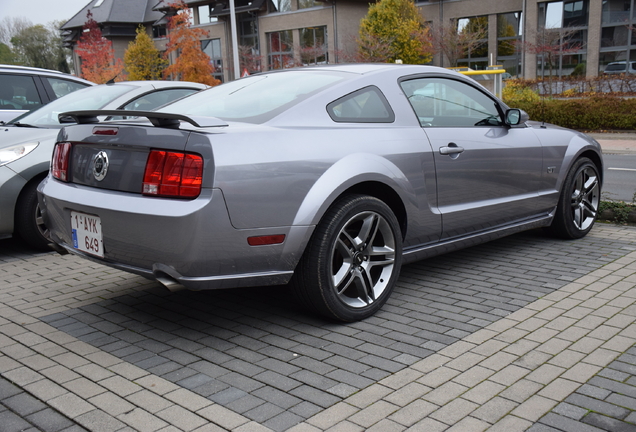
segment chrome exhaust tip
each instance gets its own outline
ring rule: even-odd
[[[166,287],[169,291],[174,292],[180,291],[186,289],[186,287],[181,284],[176,280],[166,275],[162,275],[160,276],[156,276],[156,280]]]

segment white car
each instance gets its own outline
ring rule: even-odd
[[[608,64],[603,72],[605,74],[622,74],[626,73],[631,74],[636,74],[636,62],[631,62],[621,61],[619,62],[613,62]]]
[[[9,65],[0,65],[0,124],[7,122],[26,112],[35,110],[56,99],[78,90],[95,85],[91,82],[75,76],[52,70],[21,66]]]
[[[10,237],[17,234],[31,246],[40,249],[46,248],[49,241],[44,236],[46,229],[42,222],[36,195],[36,187],[47,174],[54,145],[59,131],[71,119],[66,119],[63,125],[58,119],[58,114],[64,111],[80,109],[101,109],[150,110],[207,87],[202,84],[177,81],[133,81],[93,86],[77,91],[53,101],[37,110],[25,114],[0,127],[0,239]]]

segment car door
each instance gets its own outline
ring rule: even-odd
[[[529,128],[516,128],[505,125],[502,118],[503,114],[497,101],[483,90],[462,80],[438,77],[425,77],[402,81],[401,85],[419,119],[434,152],[437,183],[437,206],[442,218],[442,239],[464,236],[477,232],[484,231],[532,217],[537,212],[542,165],[542,149],[539,141]]]

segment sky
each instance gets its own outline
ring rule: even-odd
[[[34,24],[41,24],[45,25],[54,20],[69,20],[86,5],[92,0],[0,0],[0,20],[6,17],[21,17],[29,19]]]

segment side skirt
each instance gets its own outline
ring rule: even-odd
[[[494,240],[520,232],[537,228],[549,226],[551,223],[554,215],[550,214],[534,219],[520,223],[509,225],[488,231],[478,233],[463,237],[446,240],[433,244],[406,249],[403,252],[403,263],[406,264],[472,246],[474,246]]]

